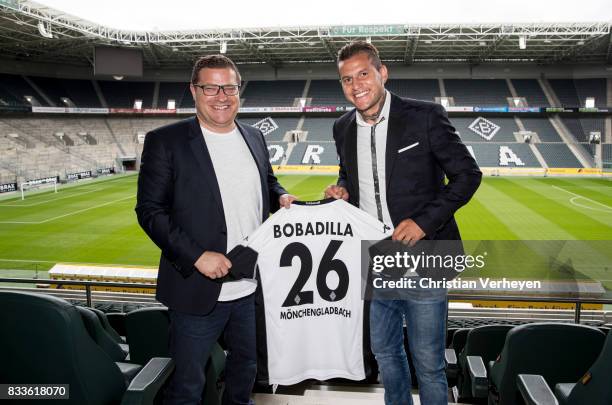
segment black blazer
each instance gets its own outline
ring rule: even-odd
[[[412,218],[426,234],[426,239],[439,240],[460,240],[459,230],[453,216],[456,210],[468,202],[479,186],[482,174],[476,163],[450,123],[443,107],[434,103],[401,98],[391,93],[385,161],[386,189],[387,203],[392,222],[396,227],[403,219]],[[359,207],[359,190],[357,156],[357,135],[356,112],[353,108],[334,123],[333,134],[340,162],[338,185],[345,187],[349,193],[349,202]],[[448,179],[448,185],[444,181],[445,175]]]
[[[215,307],[222,285],[204,276],[195,269],[194,264],[204,251],[225,253],[227,246],[227,230],[220,192],[213,166],[198,120],[194,117],[153,130],[146,135],[141,161],[138,185],[136,212],[139,223],[146,233],[161,250],[156,295],[158,300],[172,309],[191,314],[207,314]],[[279,209],[278,197],[286,192],[280,185],[272,171],[266,144],[261,132],[255,128],[237,123],[238,128],[245,140],[259,170],[262,190],[262,221],[268,218],[270,212]]]

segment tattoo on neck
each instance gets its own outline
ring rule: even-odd
[[[362,117],[367,121],[373,121],[377,120],[382,112],[384,105],[386,97],[385,93],[381,98],[380,104],[378,109],[376,113],[368,115],[362,113]]]

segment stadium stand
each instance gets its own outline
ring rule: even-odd
[[[438,80],[434,79],[389,79],[387,82],[385,87],[390,91],[402,97],[404,97],[434,102],[435,98],[440,96],[440,92]]]
[[[503,143],[468,143],[465,144],[474,151],[475,158],[480,167],[486,167],[541,167],[541,166],[531,150],[528,144],[522,143],[505,144]]]
[[[28,106],[31,104],[26,101],[25,96],[33,96],[43,106],[48,106],[48,103],[39,95],[37,91],[30,86],[20,75],[0,74],[0,105],[2,104],[14,106]]]
[[[591,157],[595,157],[595,153],[596,145],[591,143],[580,143],[579,145],[588,152]]]
[[[296,144],[292,152],[289,157],[288,164],[293,165],[304,165],[308,166],[323,165],[338,165],[338,159],[335,144],[332,142],[305,142]]]
[[[102,106],[91,81],[89,80],[63,79],[59,79],[43,77],[29,77],[41,90],[49,98],[59,107],[73,107],[98,108]],[[67,104],[61,99],[68,98],[74,105]]]
[[[550,105],[539,83],[536,79],[511,79],[511,82],[514,87],[518,97],[524,97],[530,107],[549,107]]]
[[[244,101],[242,105],[246,107],[257,106],[293,106],[295,98],[300,98],[303,93],[306,81],[302,80],[285,80],[281,81],[248,81],[241,97]]]
[[[606,94],[606,79],[602,78],[597,78],[595,79],[575,79],[573,80],[580,103],[579,107],[584,107],[587,97],[595,97],[595,107],[605,108],[608,106]]]
[[[575,137],[578,142],[588,142],[590,132],[593,131],[599,132],[603,137],[605,133],[605,121],[603,118],[591,117],[580,118],[568,117],[562,117],[563,122],[571,134]]]
[[[578,142],[584,142],[588,141],[588,136],[584,132],[579,118],[567,117],[562,117],[561,120],[568,130],[574,137]]]
[[[309,89],[308,97],[312,98],[311,105],[337,105],[341,106],[350,104],[346,100],[339,81],[335,80],[312,80]]]
[[[563,107],[580,107],[580,101],[578,96],[572,79],[549,79],[548,81],[557,96]]]
[[[136,134],[144,134],[155,128],[177,121],[178,117],[131,117],[127,116],[95,117],[61,115],[30,118],[5,116],[0,119],[0,147],[3,151],[0,166],[0,181],[7,182],[59,175],[61,179],[68,173],[90,170],[100,167],[116,167],[118,157],[137,157],[142,147]],[[513,134],[519,130],[514,118],[493,116],[481,117],[451,117],[451,121],[483,167],[541,167],[529,146],[517,140]],[[332,141],[332,126],[336,117],[310,116],[278,116],[273,114],[239,117],[240,121],[250,125],[259,124],[271,149],[271,156],[278,158],[272,163],[279,164],[285,160],[289,164],[300,164],[307,147],[299,143],[294,146],[283,141],[287,131],[296,130],[301,123],[301,131],[308,131],[307,145],[324,145]],[[583,167],[546,117],[520,117],[526,129],[538,133],[541,143],[534,143],[549,167]],[[579,119],[564,117],[563,122],[572,133],[580,132],[581,147],[587,151],[589,156],[594,157],[594,147],[586,143],[583,126],[591,125],[593,129],[603,130],[604,119],[591,117]],[[335,150],[326,145],[319,164],[312,159],[307,165],[337,165]],[[512,154],[504,152],[508,165],[500,165],[500,146],[506,146],[524,165],[515,164]],[[604,162],[612,163],[610,155],[610,144],[605,144],[603,158]]]
[[[108,81],[100,80],[98,83],[109,106],[120,108],[134,108],[134,102],[138,99],[142,100],[142,108],[151,108],[152,104],[154,89],[154,82],[136,82]]]
[[[538,118],[528,117],[520,117],[521,120],[526,130],[536,132],[541,142],[561,142],[563,141],[555,129],[552,125],[547,117]]]
[[[612,144],[604,144],[602,148],[602,158],[604,163],[604,167],[608,168],[612,168]]]
[[[604,108],[607,106],[606,87],[606,79],[550,79],[548,80],[560,101],[563,107],[585,107],[586,97],[595,97],[595,106]]]
[[[302,128],[303,131],[308,131],[307,139],[309,142],[320,141],[332,141],[333,139],[332,130],[335,119],[336,118],[314,117],[305,118]]]
[[[270,163],[273,165],[279,165],[287,158],[289,153],[290,153],[288,143],[284,142],[277,142],[271,141],[273,142],[267,142],[267,144],[270,156]]]
[[[466,106],[508,106],[507,98],[512,96],[508,87],[504,80],[496,79],[445,79],[444,83],[446,90],[446,96],[454,98],[455,105]]]
[[[589,117],[584,117],[579,119],[579,121],[582,127],[585,138],[588,140],[591,132],[599,132],[602,137],[605,137],[605,118]]]
[[[566,144],[562,143],[540,143],[535,145],[538,150],[545,160],[548,166],[550,167],[573,168],[582,166],[576,157],[570,150]]]
[[[185,82],[160,82],[159,85],[158,104],[158,108],[166,108],[169,99],[175,100],[175,107],[180,108],[191,108],[195,105],[189,89],[189,83]]]

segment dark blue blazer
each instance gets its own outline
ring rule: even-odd
[[[468,202],[479,186],[482,174],[473,158],[450,123],[443,107],[434,103],[402,98],[391,93],[385,162],[386,198],[392,222],[396,227],[403,219],[412,218],[426,234],[426,239],[437,240],[460,240],[460,234],[453,215],[460,207]],[[358,180],[356,111],[352,109],[334,122],[333,133],[340,162],[340,169],[338,183],[349,191],[349,203],[359,206],[359,184]],[[445,175],[449,181],[445,185]]]
[[[161,251],[157,284],[157,299],[170,308],[182,312],[201,315],[209,313],[215,307],[222,285],[204,276],[195,269],[194,264],[204,251],[225,253],[227,246],[227,230],[220,191],[212,163],[198,120],[194,117],[153,130],[146,135],[139,172],[136,212],[139,224]],[[262,192],[262,221],[268,218],[270,212],[278,209],[279,196],[286,193],[273,174],[265,141],[260,130],[237,123],[237,127],[244,138],[259,170]]]

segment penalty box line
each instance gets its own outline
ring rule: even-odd
[[[0,207],[31,207],[40,205],[49,202],[54,202],[60,200],[69,198],[94,192],[99,191],[106,189],[107,188],[96,188],[96,189],[62,196],[54,199],[43,200],[41,201],[28,204],[0,204]],[[35,196],[30,197],[35,199]]]
[[[553,185],[552,186],[552,187],[561,191],[563,191],[574,196],[575,197],[584,199],[602,207],[604,207],[608,211],[604,210],[604,212],[612,212],[612,207],[602,203],[576,193],[570,191],[560,187]],[[582,208],[594,209],[590,207],[575,203],[572,198],[569,202],[573,204]]]
[[[31,224],[33,225],[42,224],[73,215],[77,214],[94,209],[100,208],[109,205],[129,199],[133,198],[137,195],[134,194],[129,196],[119,199],[100,204],[90,207],[57,216],[40,221],[0,221],[0,224]]]

